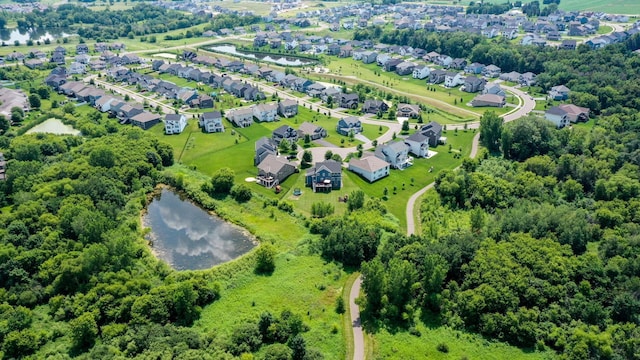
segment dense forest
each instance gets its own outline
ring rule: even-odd
[[[21,358],[54,343],[47,352],[39,354],[48,358],[69,352],[77,355],[89,350],[86,358],[109,358],[118,354],[151,356],[189,354],[205,359],[211,351],[197,353],[211,342],[187,327],[198,318],[201,307],[218,299],[218,286],[200,276],[176,273],[154,259],[139,239],[138,217],[147,195],[162,178],[161,169],[173,163],[173,152],[169,146],[150,139],[140,129],[128,128],[118,132],[83,141],[79,136],[26,135],[13,139],[6,155],[10,160],[6,182],[1,183],[3,192],[12,205],[11,210],[0,215],[0,349],[6,358]]]
[[[171,30],[183,29],[206,22],[209,18],[166,9],[148,4],[137,4],[132,8],[124,10],[112,10],[94,11],[86,7],[70,4],[65,4],[56,8],[24,14],[24,18],[18,19],[17,24],[19,28],[67,28],[74,29],[81,37],[91,39],[114,39],[127,36],[131,33],[137,36],[156,33],[164,33]]]

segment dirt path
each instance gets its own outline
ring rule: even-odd
[[[355,300],[359,295],[361,287],[362,278],[361,274],[354,282],[350,290],[349,299],[349,306],[352,323],[354,347],[353,348],[353,360],[365,360],[364,341],[364,336],[362,328],[359,308],[355,301]]]

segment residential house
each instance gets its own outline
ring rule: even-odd
[[[277,120],[277,116],[278,106],[276,103],[269,103],[267,104],[258,104],[253,107],[253,114],[256,119],[260,122],[272,122]]]
[[[284,158],[271,154],[269,154],[266,158],[259,163],[258,168],[257,182],[261,185],[267,188],[272,188],[282,183],[288,177],[294,173],[296,169],[295,165]]]
[[[485,67],[484,65],[476,62],[473,63],[466,66],[465,65],[464,72],[466,73],[478,75],[482,74],[483,71]]]
[[[494,78],[499,76],[501,72],[501,69],[498,67],[492,64],[487,66],[483,69],[483,75],[490,78]]]
[[[87,54],[80,54],[75,57],[75,61],[82,64],[89,64],[91,60],[90,56]]]
[[[442,126],[438,123],[432,120],[431,122],[421,127],[419,132],[428,138],[428,145],[431,147],[436,147],[439,143],[443,143],[442,132]]]
[[[429,76],[430,72],[431,72],[430,68],[425,65],[416,65],[413,70],[412,77],[416,79],[424,79]]]
[[[486,80],[472,76],[467,76],[464,81],[464,85],[461,89],[466,92],[473,93],[478,92],[483,90],[486,84]]]
[[[24,65],[30,69],[44,68],[44,62],[40,59],[30,59],[25,61],[24,60]]]
[[[499,77],[500,80],[507,81],[515,83],[519,83],[521,79],[522,75],[515,71],[511,71],[513,72],[506,73],[502,73]]]
[[[144,112],[143,105],[139,104],[129,104],[127,103],[120,107],[117,116],[122,122],[127,122],[131,121],[134,116],[140,114]]]
[[[344,58],[350,57],[352,56],[353,48],[351,45],[348,44],[340,47],[340,51],[338,55],[339,57]]]
[[[391,58],[389,54],[383,53],[381,53],[376,56],[376,64],[379,66],[384,66]]]
[[[303,138],[308,134],[311,140],[317,140],[325,137],[328,135],[326,130],[323,128],[314,124],[308,122],[304,122],[299,126],[298,133],[298,137]]]
[[[322,93],[326,88],[325,86],[319,83],[313,83],[307,87],[307,94],[313,98],[317,98],[321,97]]]
[[[378,55],[376,52],[370,51],[364,51],[362,54],[361,60],[364,64],[368,64],[376,62]]]
[[[428,157],[429,139],[427,136],[419,132],[417,132],[404,139],[405,144],[409,147],[409,152],[413,154],[418,157]]]
[[[405,61],[403,61],[396,66],[396,73],[401,76],[406,76],[404,75],[412,74],[415,67],[415,64],[411,62]]]
[[[420,114],[421,111],[419,105],[401,103],[397,105],[397,114],[396,112],[397,117],[414,118],[412,119],[419,118]]]
[[[482,91],[482,94],[489,94],[498,95],[504,97],[506,97],[506,92],[502,89],[500,85],[496,83],[491,83],[486,85]]]
[[[222,122],[222,116],[220,111],[212,111],[210,112],[206,112],[199,115],[199,125],[202,130],[207,133],[224,132],[224,126]]]
[[[560,49],[565,50],[575,50],[577,46],[577,41],[575,40],[571,40],[565,39],[567,40],[563,40],[559,47]]]
[[[464,82],[462,75],[460,73],[452,72],[446,72],[445,76],[444,85],[445,87],[452,88],[463,84]]]
[[[363,129],[361,121],[357,117],[349,116],[350,117],[343,118],[338,121],[336,128],[337,132],[342,135],[347,136],[351,133],[356,134],[361,133]]]
[[[69,74],[84,74],[86,71],[86,66],[83,64],[78,62],[74,62],[70,65],[69,70]]]
[[[403,141],[400,140],[378,146],[375,151],[375,156],[382,160],[388,162],[392,168],[398,169],[402,170],[412,165],[412,158],[408,156],[409,148]]]
[[[364,113],[377,114],[386,113],[389,109],[389,107],[384,101],[380,100],[365,100],[364,104],[363,105],[362,110]]]
[[[278,150],[277,152],[278,147],[276,143],[271,138],[263,137],[256,141],[255,146],[254,161],[254,165],[258,165],[269,155],[278,155]]]
[[[164,119],[165,127],[165,134],[169,135],[172,134],[178,134],[182,133],[187,124],[186,116],[183,114],[167,114]]]
[[[390,72],[394,72],[397,70],[397,66],[403,62],[403,60],[401,59],[395,58],[391,58],[385,63],[383,67],[385,71]]]
[[[434,64],[447,68],[450,66],[454,59],[447,55],[441,55],[439,56],[433,60]]]
[[[358,106],[359,101],[359,97],[357,93],[349,93],[351,94],[339,93],[336,100],[340,107],[348,109],[356,109]]]
[[[342,93],[341,89],[336,87],[330,87],[324,89],[320,97],[323,102],[328,103],[330,100],[339,105],[340,97]]]
[[[283,100],[278,103],[278,113],[282,116],[286,118],[288,118],[294,116],[298,114],[298,104],[295,100],[285,99],[287,100]]]
[[[76,53],[77,55],[84,54],[88,54],[89,50],[88,45],[83,43],[81,44],[76,45]]]
[[[242,128],[250,126],[253,122],[253,109],[250,107],[245,107],[241,108],[233,109],[227,111],[225,114],[226,118],[237,127],[241,127]]]
[[[476,96],[471,102],[471,106],[476,107],[502,107],[506,104],[505,97],[495,94],[482,94]]]
[[[429,76],[429,83],[434,84],[439,84],[444,82],[447,74],[447,72],[443,70],[438,69],[431,71],[431,72]]]
[[[461,58],[457,58],[453,60],[450,65],[449,68],[458,70],[462,70],[467,66],[467,62],[465,59]]]
[[[339,190],[342,186],[342,164],[334,160],[327,160],[322,162],[317,162],[314,167],[307,170],[305,176],[305,185],[312,188],[314,192],[329,192],[332,190]]]
[[[351,158],[348,165],[348,169],[353,172],[360,175],[371,183],[379,179],[389,175],[390,168],[390,164],[370,153],[369,156],[364,156],[359,159],[355,157]]]
[[[549,94],[549,98],[553,100],[565,100],[569,99],[570,89],[563,85],[558,85],[560,86],[556,86],[552,87],[548,93]]]
[[[572,123],[588,121],[590,112],[588,108],[581,107],[571,104],[564,104],[552,107],[545,112],[545,118],[553,123],[557,128],[561,128],[566,126]]]
[[[213,98],[211,96],[204,94],[198,96],[197,103],[199,107],[200,108],[204,109],[205,108],[213,108],[214,106]]]
[[[141,112],[131,117],[130,121],[132,125],[137,126],[145,130],[150,128],[156,124],[160,122],[160,115],[156,114],[146,111],[141,111]]]
[[[97,109],[101,112],[108,112],[112,103],[117,100],[116,98],[109,96],[103,96],[95,102],[94,107]]]
[[[287,141],[290,145],[298,141],[298,133],[295,129],[288,125],[283,125],[275,129],[272,133],[272,138],[275,143],[279,145],[283,141]]]

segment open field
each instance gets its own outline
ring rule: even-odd
[[[599,11],[614,14],[619,14],[640,15],[640,3],[636,0],[562,0],[559,5],[559,9],[567,11],[577,11],[581,10],[588,11]],[[504,3],[504,0],[484,0],[488,3]],[[446,3],[450,4],[454,1],[426,1],[429,3]],[[541,8],[545,6],[541,4]]]

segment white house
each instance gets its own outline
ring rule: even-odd
[[[355,157],[351,158],[348,165],[348,169],[361,176],[370,182],[373,182],[388,175],[390,170],[390,164],[383,160],[371,154],[370,155],[359,159]]]
[[[419,65],[415,67],[414,66],[412,77],[416,79],[424,79],[429,76],[430,72],[431,72],[430,68],[425,65]]]
[[[224,132],[224,126],[222,122],[222,116],[220,111],[214,111],[210,112],[206,112],[199,115],[199,125],[203,130],[204,132],[209,133],[220,132]]]
[[[464,82],[461,73],[447,72],[445,76],[445,81],[444,83],[445,87],[452,88],[463,84]]]
[[[405,144],[409,146],[409,152],[413,154],[418,157],[428,157],[429,139],[427,136],[419,132],[416,132],[410,136],[405,139]]]
[[[269,104],[258,104],[253,107],[253,114],[256,119],[261,122],[272,122],[276,120],[277,113],[278,107],[276,103],[271,103]]]
[[[179,134],[183,131],[186,126],[187,122],[185,114],[167,114],[164,119],[165,125],[165,134]]]

